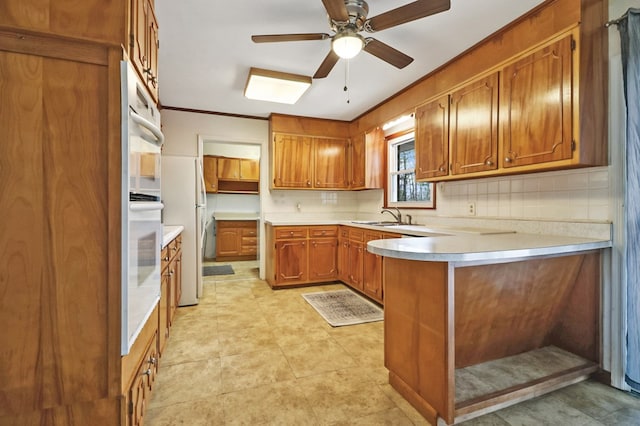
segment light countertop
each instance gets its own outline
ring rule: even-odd
[[[371,241],[367,245],[368,251],[383,256],[410,260],[427,261],[470,262],[487,262],[571,253],[611,247],[612,242],[608,240],[574,237],[517,233],[506,233],[504,234],[474,234],[392,239]]]
[[[255,212],[214,212],[213,216],[216,221],[222,221],[245,220],[256,220],[256,221],[260,219],[259,213]]]
[[[163,239],[162,248],[164,248],[184,230],[184,226],[180,225],[163,225]]]

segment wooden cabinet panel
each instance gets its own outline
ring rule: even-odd
[[[338,267],[338,279],[345,283],[349,283],[349,242],[348,238],[340,237],[338,244],[338,257],[337,261]]]
[[[133,0],[131,3],[131,21],[129,49],[129,55],[132,62],[153,98],[157,102],[158,98],[158,25],[154,10],[154,6],[152,0]]]
[[[69,38],[88,39],[108,43],[114,45],[127,45],[125,41],[127,16],[126,2],[93,0],[80,1],[56,0],[3,0],[0,4],[0,27],[28,30],[59,35]]]
[[[347,158],[348,140],[344,139],[318,138],[314,138],[313,142],[314,162],[313,166],[314,174],[313,184],[315,188],[326,188],[343,189],[348,187],[347,170]]]
[[[450,117],[450,135],[451,172],[453,175],[498,169],[498,72],[487,77],[472,83],[456,91],[451,94]]]
[[[277,227],[275,231],[275,239],[281,239],[306,238],[308,234],[308,229],[303,226],[297,226],[295,227]]]
[[[207,193],[216,193],[218,190],[218,182],[217,161],[217,157],[206,155],[203,158],[203,171],[205,183],[205,188]]]
[[[280,284],[299,284],[308,281],[308,253],[306,240],[291,240],[289,241],[280,241],[276,243],[276,282]]]
[[[251,181],[258,181],[260,177],[260,169],[258,160],[246,159],[240,159],[240,180]]]
[[[385,165],[385,150],[386,146],[385,141],[384,131],[378,127],[377,128],[353,138],[350,145],[350,189],[375,189],[384,187],[386,166]]]
[[[361,291],[363,291],[363,279],[364,243],[351,240],[349,244],[349,279],[348,284]]]
[[[314,238],[309,241],[309,279],[312,281],[331,281],[336,279],[338,274],[337,259],[337,253],[338,247],[337,238]]]
[[[234,158],[228,158],[218,157],[218,167],[217,165],[218,174],[217,175],[219,180],[240,180],[240,159]]]
[[[273,179],[272,183],[275,188],[312,188],[312,141],[310,137],[282,134],[275,134],[273,141],[273,164],[272,169]]]
[[[226,220],[222,221],[218,220],[216,223],[216,260],[232,260],[251,259],[256,257],[257,253],[257,222],[253,220]]]
[[[447,176],[449,167],[449,94],[439,98],[429,102],[417,108],[415,115],[415,139],[416,161],[416,179],[423,180],[440,176]]]
[[[505,68],[504,73],[501,108],[502,114],[502,141],[504,154],[503,167],[512,167],[568,159],[572,156],[572,39],[568,36],[535,52]]]
[[[119,365],[114,358],[120,355],[120,305],[109,300],[120,300],[119,254],[113,253],[114,247],[120,247],[120,176],[109,181],[111,174],[120,175],[120,155],[110,148],[119,144],[118,127],[108,117],[119,117],[119,105],[109,105],[107,99],[119,96],[119,87],[110,85],[119,78],[119,64],[115,61],[106,66],[71,60],[45,58],[34,54],[6,52],[4,42],[0,39],[0,72],[2,83],[0,126],[0,174],[3,184],[0,199],[3,210],[0,267],[2,277],[3,308],[0,312],[0,322],[3,326],[0,359],[1,394],[0,417],[64,406],[70,412],[75,410],[74,405],[87,401],[103,400],[115,394],[120,374]],[[70,52],[82,49],[107,58],[107,49],[62,40]],[[36,424],[46,424],[44,410],[42,420]],[[74,125],[69,124],[70,115],[74,117]]]
[[[366,248],[366,243],[370,241],[382,239],[383,235],[382,233],[366,231],[365,236],[365,243],[363,259],[363,289],[364,293],[378,302],[382,303],[383,299],[383,288],[382,284],[383,272],[383,257],[369,252]]]

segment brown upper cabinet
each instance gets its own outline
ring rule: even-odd
[[[208,155],[203,155],[203,171],[205,187],[207,193],[216,193],[218,190],[217,160],[217,157]]]
[[[273,166],[272,171],[273,175],[272,188],[277,189],[287,188],[292,189],[348,189],[347,168],[347,153],[349,146],[349,138],[316,137],[274,133],[273,138]]]
[[[258,160],[242,158],[234,158],[218,157],[217,174],[219,180],[255,181],[259,181],[259,164]]]
[[[551,39],[534,49],[523,52],[493,69],[492,73],[431,100],[416,108],[416,176],[418,180],[436,181],[540,171],[606,164],[606,143],[588,134],[580,141],[580,127],[586,126],[582,122],[591,118],[579,116],[580,95],[593,99],[589,86],[580,81],[576,44],[578,33],[576,29]],[[603,119],[594,118],[596,127]]]
[[[505,68],[503,72],[503,86],[501,100],[501,113],[502,167],[509,168],[572,159],[573,150],[572,123],[572,37],[569,35],[526,56]]]
[[[155,101],[158,102],[158,51],[159,47],[158,34],[158,25],[154,10],[154,6],[152,0],[132,0],[131,5],[131,25],[130,46],[129,53],[130,59]]]
[[[375,129],[352,138],[349,153],[350,169],[349,185],[350,189],[368,189],[383,188],[384,184],[385,170],[385,138],[383,130],[377,126]]]

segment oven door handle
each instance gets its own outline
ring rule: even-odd
[[[145,211],[162,210],[164,206],[162,202],[129,202],[129,211]]]
[[[155,136],[157,140],[156,144],[161,147],[164,142],[164,136],[160,128],[148,120],[133,111],[130,111],[130,115],[132,120],[137,124],[143,127],[151,132]]]

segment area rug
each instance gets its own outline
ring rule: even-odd
[[[222,275],[230,275],[235,273],[231,265],[214,265],[212,266],[207,266],[203,267],[203,276]]]
[[[358,295],[349,289],[325,292],[307,293],[301,295],[329,324],[335,327],[379,321],[383,320],[383,310],[373,303]]]

